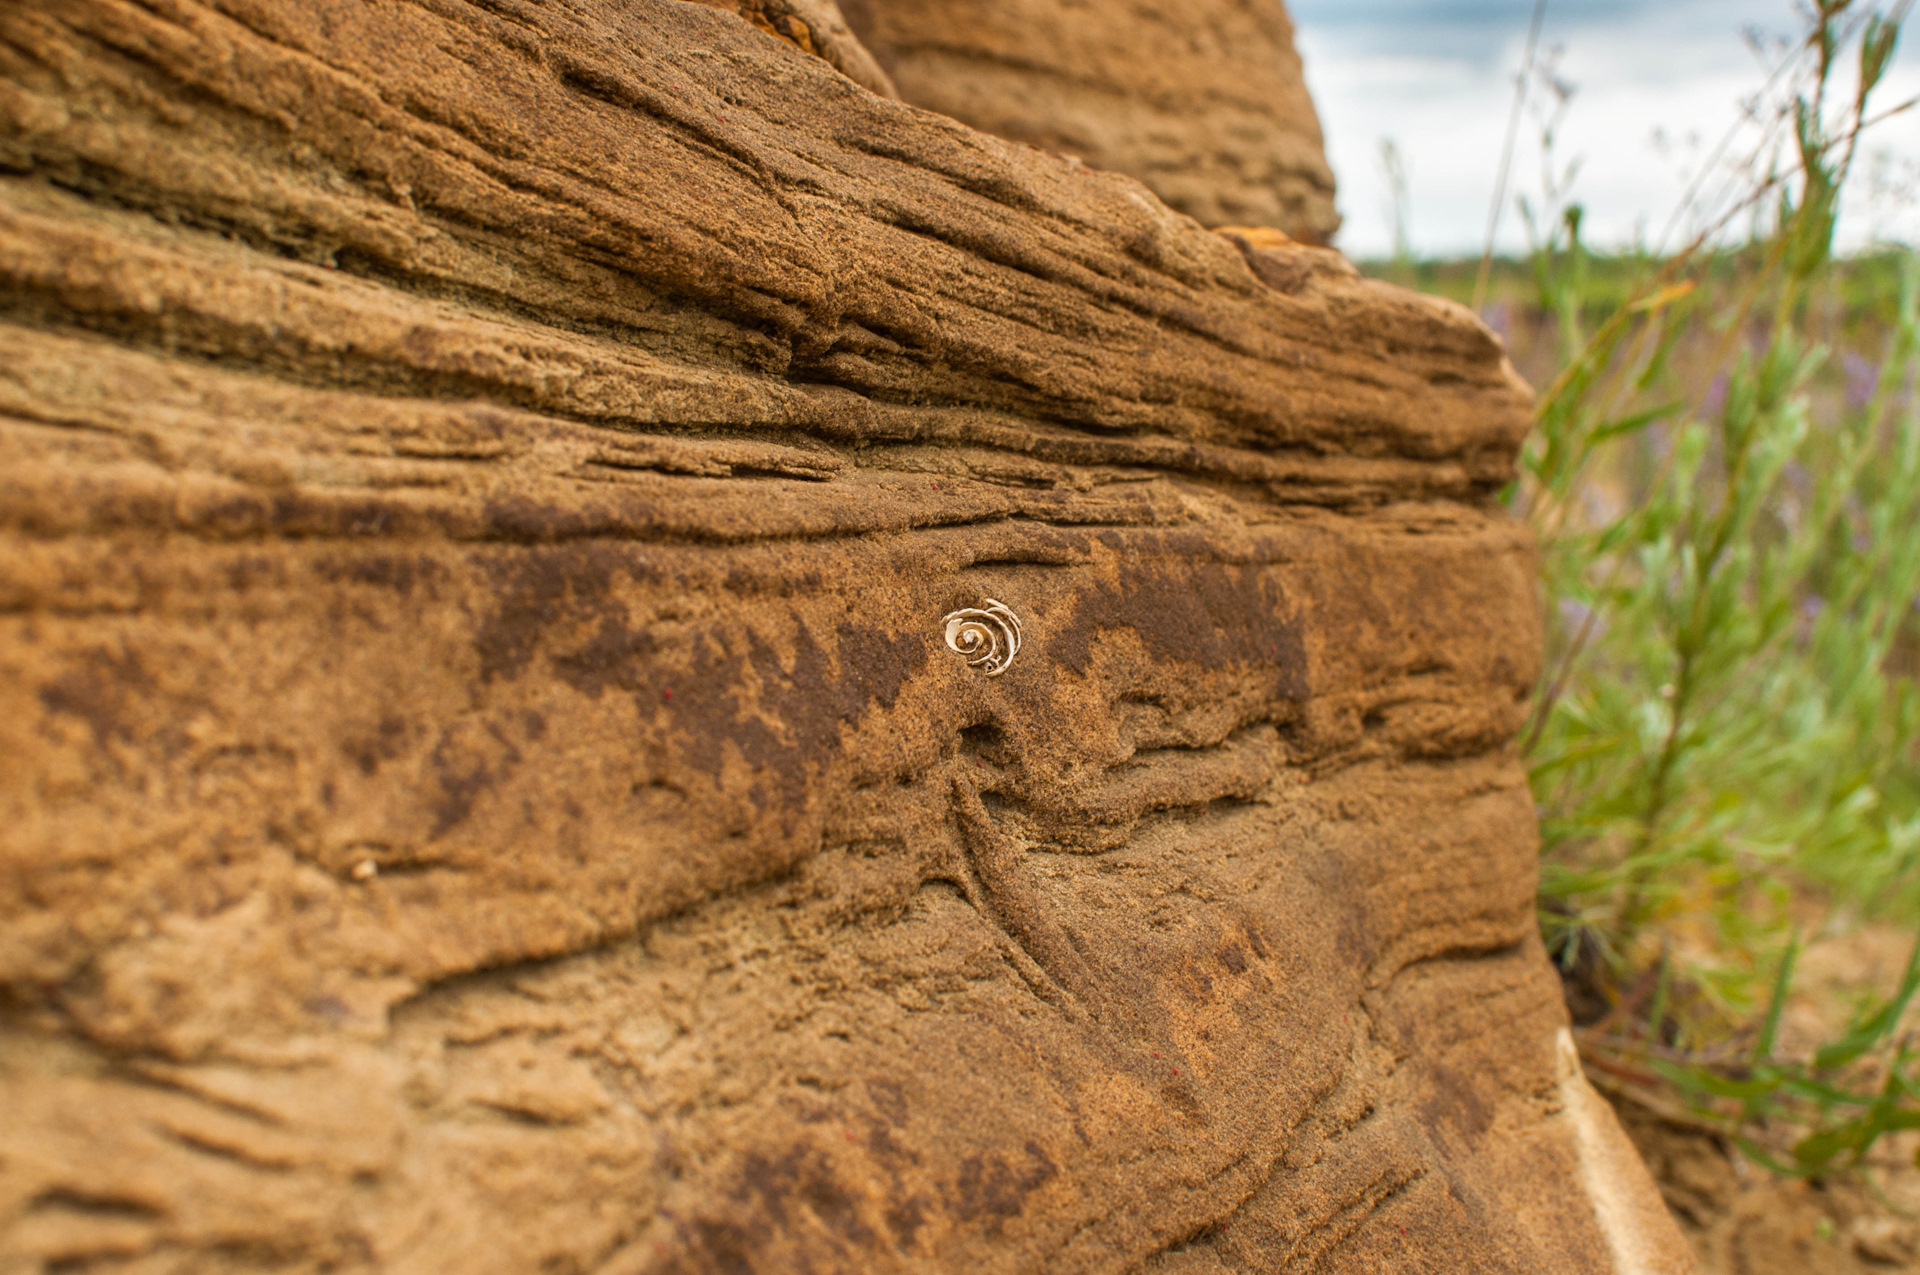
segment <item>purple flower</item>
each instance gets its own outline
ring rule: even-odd
[[[1847,352],[1842,359],[1846,403],[1849,408],[1858,409],[1867,406],[1872,400],[1881,375],[1881,369],[1878,363],[1852,352]]]
[[[1485,324],[1505,343],[1510,342],[1512,330],[1512,305],[1504,300],[1490,302],[1483,310],[1480,316]]]
[[[1590,607],[1572,598],[1561,598],[1558,603],[1558,611],[1565,630],[1569,635],[1578,635],[1584,626],[1590,626],[1587,631],[1588,640],[1596,640],[1604,634],[1607,626],[1603,617],[1596,615]]]
[[[1798,615],[1796,621],[1796,633],[1799,640],[1804,643],[1810,639],[1816,622],[1824,610],[1826,604],[1822,596],[1815,594],[1802,599],[1798,609]]]
[[[1642,436],[1651,455],[1658,460],[1665,461],[1671,449],[1672,433],[1667,419],[1663,418],[1650,423]]]
[[[1720,413],[1726,403],[1729,381],[1728,374],[1720,371],[1712,380],[1702,400],[1700,414],[1701,418],[1710,418]]]

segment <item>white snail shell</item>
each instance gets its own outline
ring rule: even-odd
[[[981,607],[957,610],[944,617],[946,643],[951,650],[965,657],[969,666],[983,670],[987,676],[996,676],[1005,671],[1020,649],[1022,642],[1021,625],[1016,615],[1004,603],[988,598]]]

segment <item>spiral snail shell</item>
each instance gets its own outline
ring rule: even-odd
[[[983,670],[987,676],[997,676],[1008,668],[1022,644],[1021,624],[1016,615],[1003,603],[988,597],[982,607],[957,610],[944,617],[946,643],[951,650],[965,657],[969,666]]]

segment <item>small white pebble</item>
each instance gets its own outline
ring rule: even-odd
[[[354,865],[350,872],[351,879],[358,881],[364,881],[374,878],[378,873],[378,865],[373,859],[365,859]]]

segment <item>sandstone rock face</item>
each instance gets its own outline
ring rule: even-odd
[[[0,8],[0,1153],[0,1269],[10,1272],[1642,1271],[1684,1268],[1656,1198],[1559,1038],[1563,1011],[1531,923],[1533,812],[1510,745],[1537,661],[1528,544],[1489,497],[1509,476],[1528,406],[1495,341],[1462,311],[1361,280],[1334,254],[1203,232],[1132,182],[1002,141],[863,89],[784,31],[680,0],[18,0]],[[992,598],[1019,618],[1023,647],[994,677],[946,647],[944,617]]]
[[[696,0],[696,2],[736,14],[757,28],[810,53],[817,54],[854,81],[883,96],[898,97],[897,89],[847,22],[834,0]]]
[[[1280,0],[1191,0],[1155,5],[1058,0],[844,0],[845,16],[908,100],[986,130],[1140,178],[1166,203],[1208,225],[1247,224],[1277,227],[1307,243],[1326,243],[1340,224],[1317,116],[1306,88],[1289,18]]]

